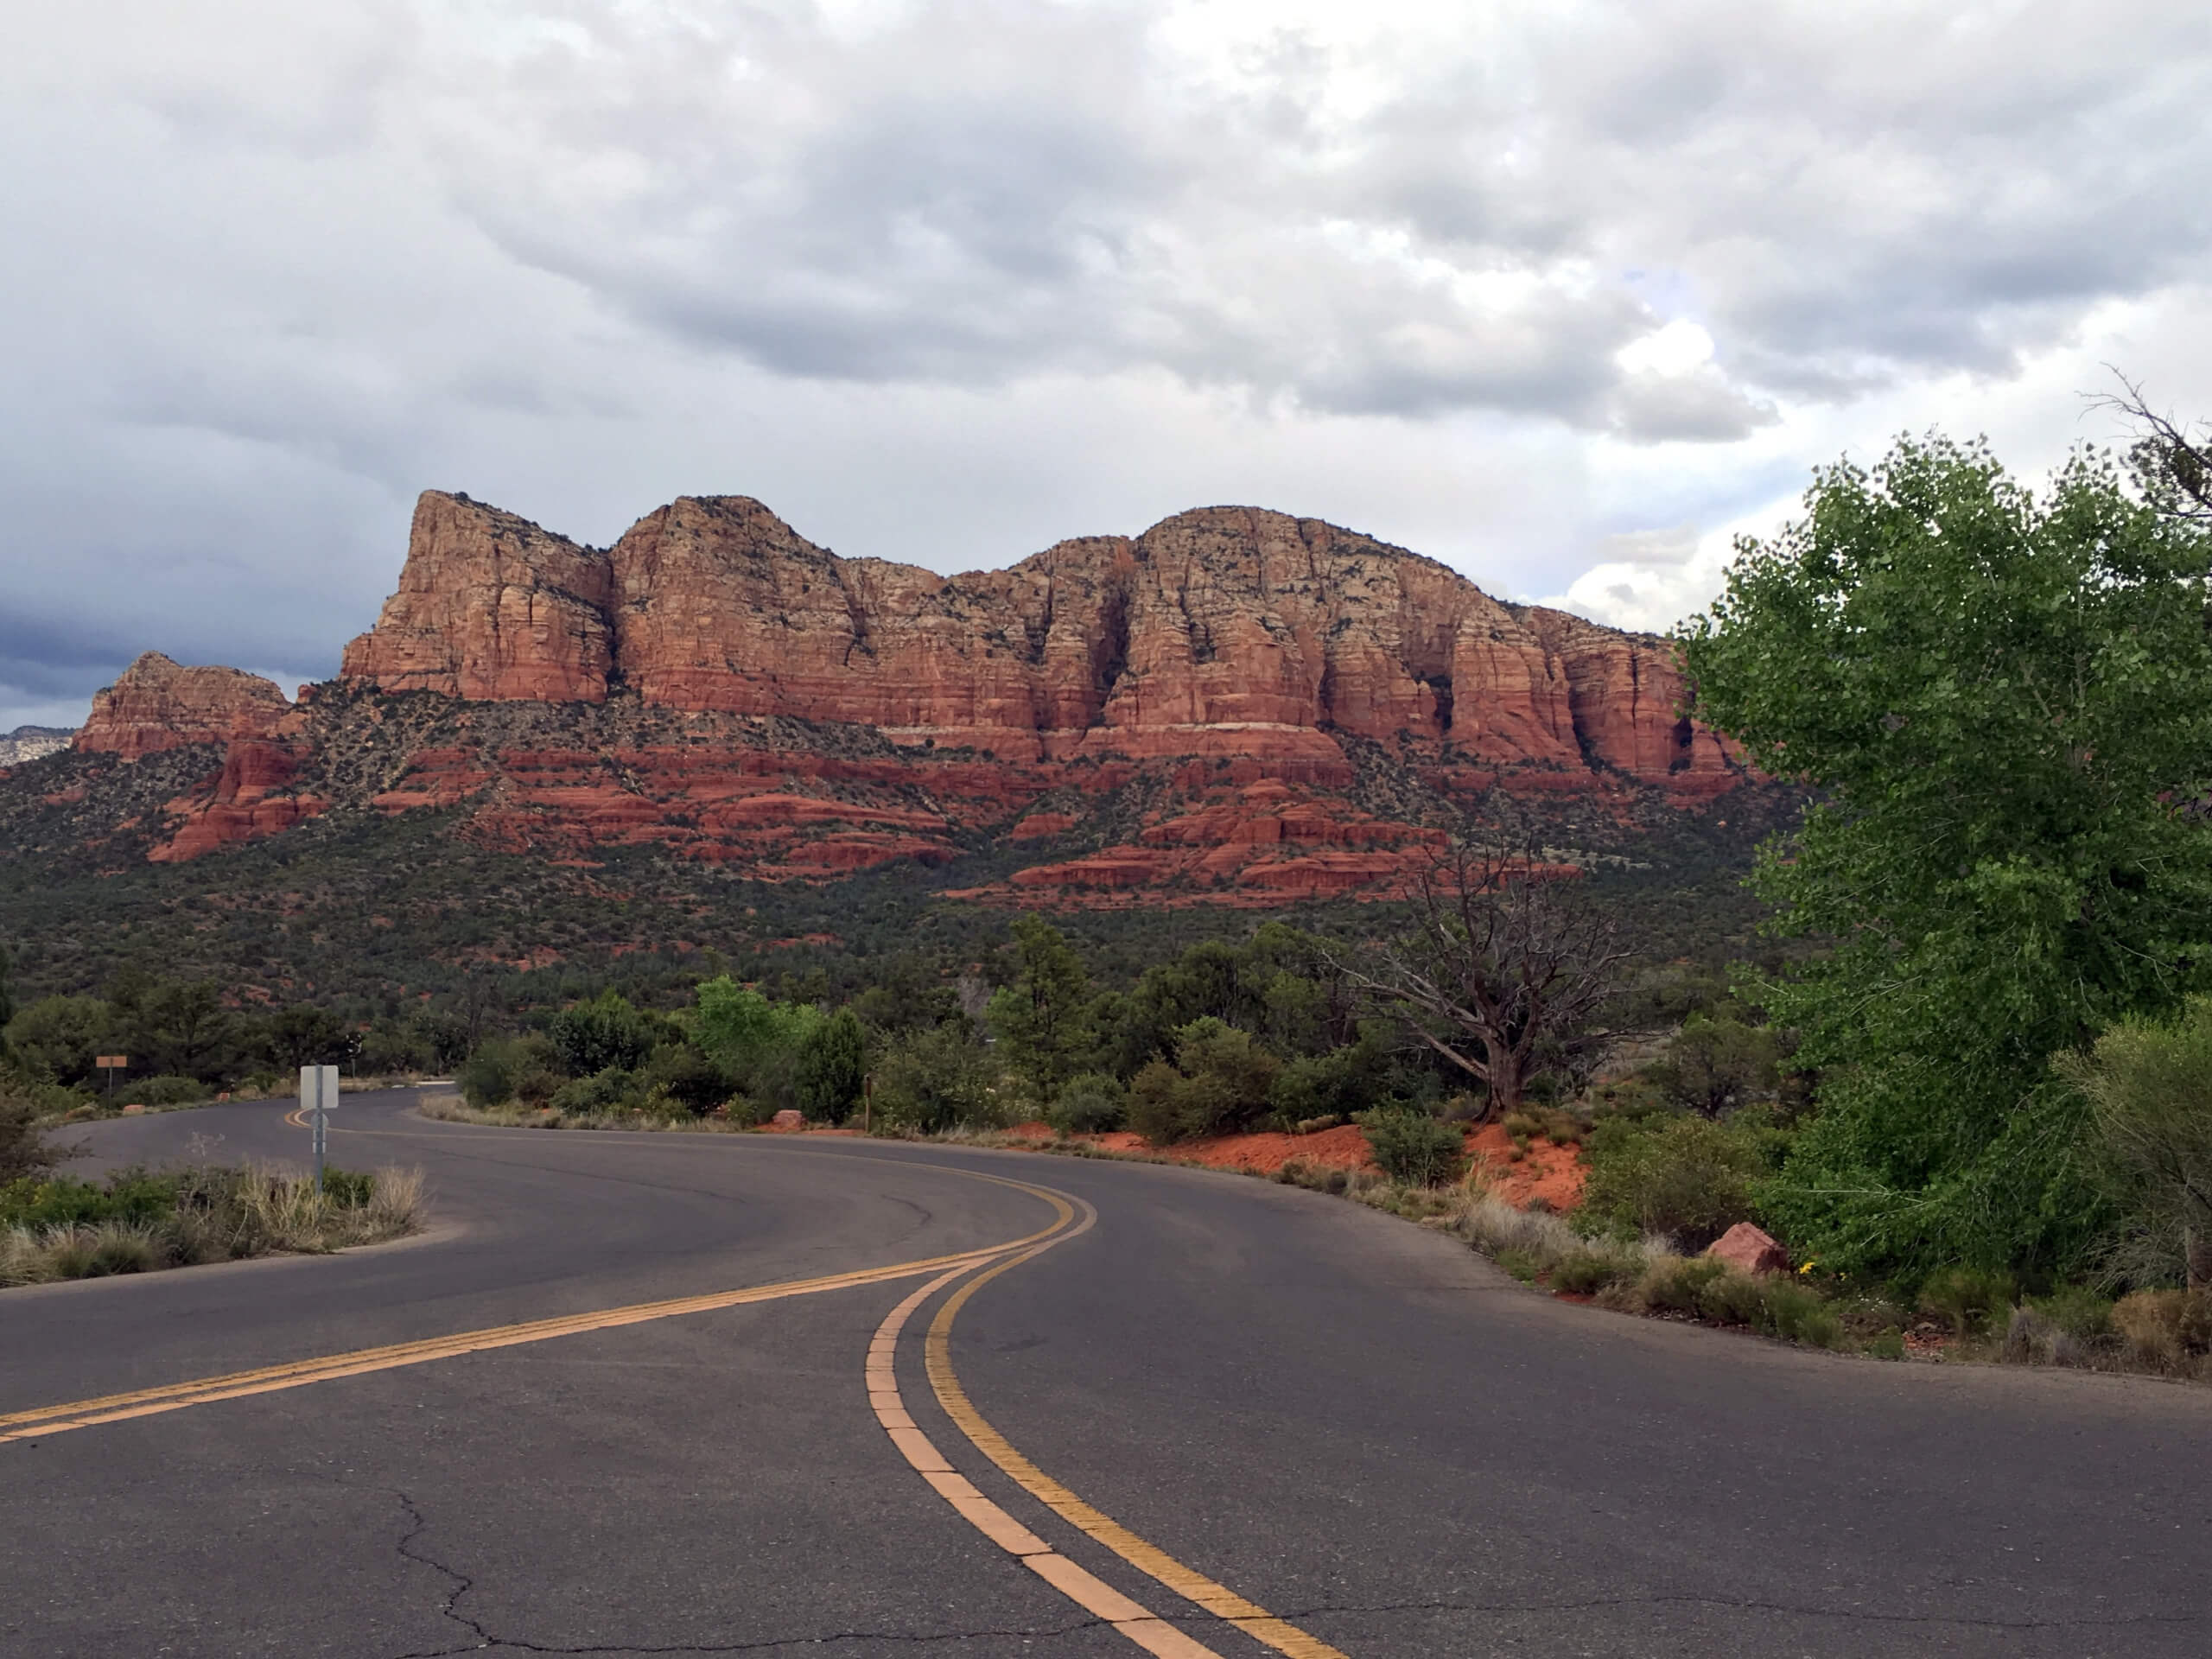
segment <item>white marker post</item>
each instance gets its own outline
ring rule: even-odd
[[[309,1118],[315,1160],[317,1192],[323,1191],[327,1112],[339,1105],[339,1069],[334,1065],[309,1065],[300,1068],[300,1096],[302,1111]]]

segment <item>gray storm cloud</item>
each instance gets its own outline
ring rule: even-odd
[[[390,586],[408,501],[425,484],[464,488],[594,537],[679,489],[759,493],[823,539],[947,567],[1011,558],[1046,540],[1235,495],[1365,524],[1533,592],[1561,586],[1643,510],[1615,496],[1650,480],[1649,524],[1725,518],[1790,442],[1827,441],[1832,410],[1929,408],[1923,389],[2012,378],[2112,307],[2177,292],[2204,268],[2212,23],[2197,6],[1687,4],[1314,8],[1117,3],[663,4],[72,4],[23,0],[0,76],[0,178],[11,205],[0,330],[14,371],[0,391],[0,718],[79,700],[140,647],[321,675]]]

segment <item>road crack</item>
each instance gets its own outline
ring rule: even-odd
[[[410,1520],[409,1529],[397,1541],[396,1552],[404,1560],[438,1573],[449,1581],[450,1586],[439,1605],[440,1615],[469,1630],[478,1640],[464,1648],[435,1650],[441,1655],[475,1650],[503,1644],[473,1618],[459,1611],[457,1603],[474,1587],[474,1579],[416,1548],[416,1541],[429,1526],[426,1516],[406,1491],[391,1489]],[[400,1659],[433,1659],[429,1652],[402,1656]]]
[[[1087,1618],[1058,1626],[952,1631],[916,1634],[888,1631],[853,1630],[776,1637],[734,1643],[661,1645],[622,1643],[571,1645],[544,1644],[518,1637],[486,1637],[484,1641],[465,1646],[399,1656],[397,1659],[454,1659],[461,1654],[501,1649],[527,1653],[558,1656],[625,1655],[648,1656],[730,1655],[761,1652],[778,1649],[824,1646],[842,1643],[902,1643],[914,1646],[998,1639],[1030,1640],[1072,1634],[1081,1630],[1109,1627],[1108,1620]]]

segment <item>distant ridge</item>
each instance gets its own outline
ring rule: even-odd
[[[73,730],[25,724],[0,737],[0,766],[12,766],[32,760],[67,747],[74,736]]]

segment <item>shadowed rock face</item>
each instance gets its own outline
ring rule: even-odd
[[[140,656],[113,684],[96,694],[88,721],[75,736],[73,746],[79,752],[115,753],[127,760],[171,748],[264,736],[276,730],[292,706],[271,681],[226,667],[181,665],[160,652],[149,652]]]
[[[343,674],[386,690],[429,690],[474,700],[600,701],[623,686],[658,707],[874,725],[903,742],[969,746],[1020,760],[1111,753],[1141,760],[1227,753],[1325,763],[1343,757],[1330,732],[1448,741],[1478,762],[1583,771],[1598,763],[1638,780],[1707,793],[1732,775],[1718,743],[1675,715],[1682,686],[1667,646],[1560,613],[1501,605],[1446,566],[1325,523],[1243,507],[1200,509],[1165,520],[1141,536],[1065,541],[1008,569],[949,577],[885,561],[842,559],[808,542],[758,502],[744,497],[683,498],[646,516],[607,552],[584,548],[484,505],[432,492],[421,499],[403,578],[376,628],[347,647]]]

